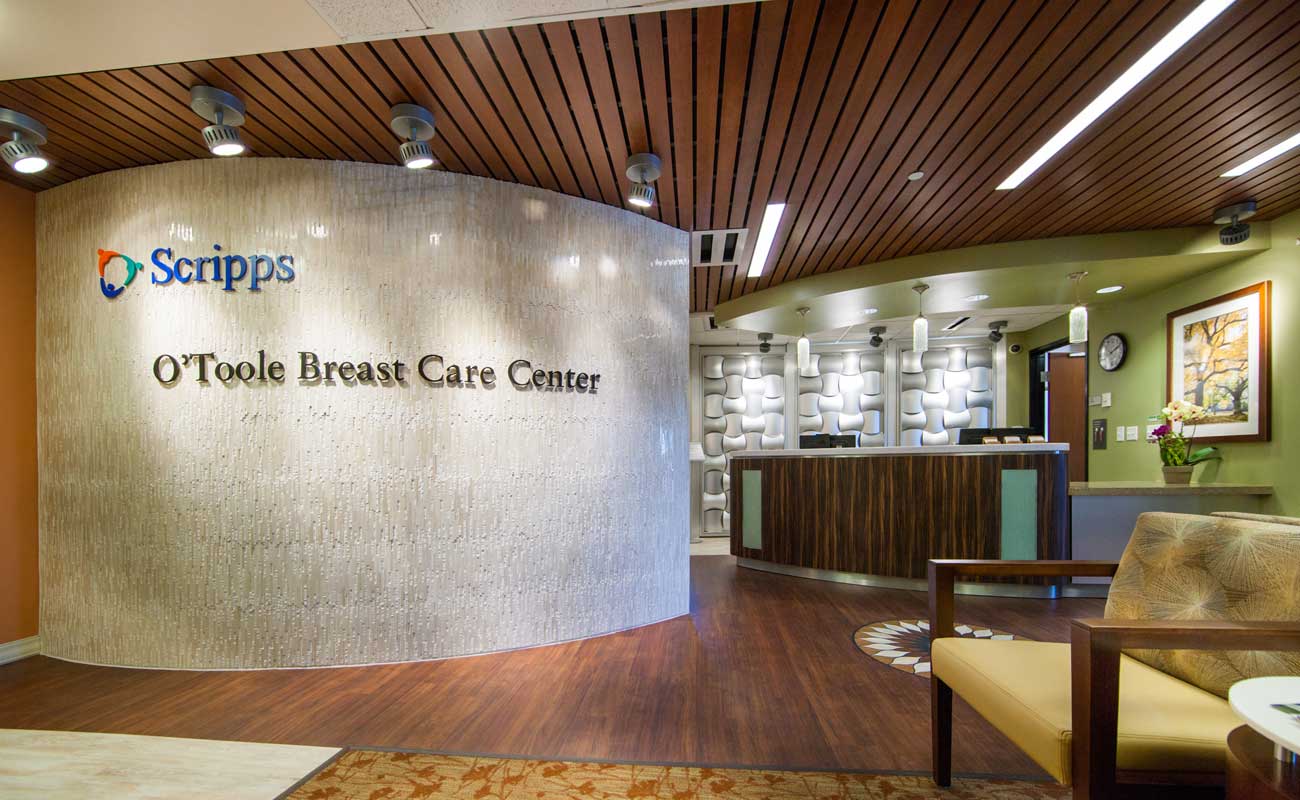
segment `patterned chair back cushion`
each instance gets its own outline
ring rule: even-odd
[[[1300,621],[1300,526],[1223,517],[1160,513],[1142,513],[1123,555],[1109,593],[1105,614],[1106,618],[1143,620]],[[1275,675],[1300,675],[1300,653],[1253,651],[1132,650],[1125,653],[1175,677],[1226,698],[1230,685],[1245,678]]]

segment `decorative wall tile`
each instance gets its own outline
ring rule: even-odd
[[[44,652],[64,658],[121,665],[212,668],[285,667],[426,659],[543,644],[649,623],[688,612],[687,269],[688,235],[637,215],[541,190],[460,175],[372,165],[260,158],[198,160],[102,174],[39,194],[38,376],[42,631]],[[224,292],[215,284],[150,285],[149,258],[154,247],[172,247],[180,256],[211,255],[214,242],[230,251],[292,253],[298,277],[254,291]],[[495,388],[432,387],[412,374],[403,385],[299,383],[295,358],[304,349],[326,360],[415,360],[426,353],[498,370]],[[255,358],[260,348],[287,364],[290,374],[281,385],[158,384],[150,369],[158,354],[214,351],[226,358]],[[598,392],[520,390],[504,374],[516,357],[544,367],[601,373]],[[102,296],[95,267],[97,248],[119,250],[146,264],[146,270],[114,301]],[[711,429],[709,471],[750,436],[741,430]],[[715,415],[733,402],[722,390],[706,404]],[[755,405],[728,412],[763,417],[758,380]]]
[[[900,408],[901,446],[957,444],[961,429],[991,427],[993,418],[992,349],[987,346],[934,347],[923,354],[904,350],[900,355]]]
[[[705,354],[702,359],[703,425],[703,447],[706,457],[703,467],[702,495],[700,499],[703,533],[722,533],[730,530],[730,493],[729,454],[740,450],[781,449],[785,447],[784,416],[784,356],[743,356]]]
[[[883,428],[885,404],[883,389],[884,353],[871,352],[812,353],[808,369],[799,376],[798,412],[800,433],[857,434],[859,446],[885,446],[886,438]]]

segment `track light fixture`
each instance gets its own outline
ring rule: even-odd
[[[211,153],[218,156],[235,156],[243,153],[246,149],[238,128],[245,122],[245,108],[243,102],[229,92],[209,86],[198,85],[191,88],[191,109],[210,124],[202,129],[202,138]]]
[[[1001,330],[1008,325],[1008,321],[1003,320],[989,323],[990,332],[988,337],[991,342],[996,344],[1005,337]]]
[[[1255,215],[1257,210],[1256,201],[1248,200],[1230,206],[1218,209],[1214,213],[1214,223],[1226,226],[1220,229],[1219,236],[1222,245],[1228,246],[1242,243],[1250,238],[1250,225],[1244,221]]]
[[[884,343],[883,335],[888,329],[884,326],[870,327],[870,333],[872,334],[868,343],[873,347],[878,348]]]
[[[28,174],[39,172],[48,167],[49,162],[40,149],[40,145],[46,144],[48,132],[44,125],[30,116],[8,109],[0,109],[0,132],[7,140],[0,147],[0,152],[5,162],[17,172]]]
[[[763,332],[758,334],[758,338],[760,342],[759,347],[760,353],[766,354],[771,351],[771,341],[773,337],[773,334],[769,332]]]
[[[640,208],[649,208],[654,204],[655,190],[652,183],[660,177],[662,166],[661,159],[653,153],[640,153],[629,156],[625,172],[628,178],[632,181],[627,194],[627,203]]]
[[[404,139],[399,148],[399,156],[404,166],[411,169],[424,169],[433,166],[436,162],[429,144],[435,133],[435,122],[433,114],[422,106],[408,103],[402,103],[393,106],[390,111],[390,127],[396,134]]]

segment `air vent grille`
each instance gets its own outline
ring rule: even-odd
[[[692,232],[692,267],[706,267],[736,264],[743,253],[747,234],[747,228]]]

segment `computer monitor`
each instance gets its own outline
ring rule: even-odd
[[[830,435],[830,446],[836,448],[853,448],[858,446],[858,442],[857,435],[853,434]]]
[[[799,438],[800,449],[822,449],[831,447],[831,438],[829,434],[817,433],[819,434],[801,434]]]
[[[1022,443],[1026,441],[1030,435],[1035,432],[1029,427],[1013,427],[1011,428],[965,428],[960,431],[958,443],[962,445],[981,444],[985,437],[995,437],[1000,441],[1004,441],[1006,437],[1018,437]]]

